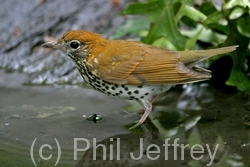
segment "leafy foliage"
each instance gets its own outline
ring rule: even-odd
[[[211,1],[204,1],[200,4],[193,4],[193,1],[189,0],[148,0],[143,3],[138,2],[130,5],[121,13],[126,16],[127,14],[147,16],[131,19],[129,19],[127,23],[115,32],[113,38],[119,38],[127,34],[131,34],[142,37],[142,42],[174,50],[197,49],[208,47],[213,48],[224,46],[239,45],[236,51],[231,53],[233,64],[230,76],[226,83],[228,85],[235,86],[239,89],[248,93],[250,93],[250,70],[247,65],[250,65],[247,60],[250,54],[249,50],[250,46],[250,2],[247,0],[229,0],[222,4],[215,4]],[[216,1],[217,3],[222,1]]]

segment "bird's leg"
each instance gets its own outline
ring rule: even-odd
[[[130,113],[125,110],[121,110],[127,114],[128,115],[124,116],[124,118],[134,116],[136,114],[136,115],[141,114],[143,114],[145,110],[145,108],[141,108],[143,109],[139,109],[141,110],[136,113],[131,113]],[[158,96],[159,95],[156,95],[152,97],[149,101],[151,104],[153,103]],[[144,105],[142,102],[141,103]]]
[[[155,97],[154,95],[150,101],[151,104],[155,101],[158,96],[159,95],[155,95]]]
[[[143,105],[145,109],[144,113],[138,123],[137,123],[133,126],[130,128],[128,129],[133,129],[142,124],[146,119],[152,110],[152,102],[157,98],[157,94],[156,96],[153,96],[153,97],[150,101],[142,99],[139,100]]]
[[[156,95],[152,97],[153,98],[148,101],[152,104],[158,96],[159,95]],[[143,108],[138,112],[140,113],[144,113],[145,109]],[[142,102],[142,104],[143,104],[143,103]]]

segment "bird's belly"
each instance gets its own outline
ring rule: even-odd
[[[133,99],[137,100],[142,99],[150,99],[154,96],[162,93],[168,91],[171,87],[173,85],[141,85],[137,86],[133,85],[122,85],[110,83],[105,81],[101,79],[96,76],[92,75],[88,75],[87,71],[83,73],[86,75],[82,75],[82,76],[87,84],[94,88],[96,90],[110,96],[119,98],[123,98],[133,100]]]
[[[138,86],[132,85],[121,85],[109,83],[105,81],[101,80],[100,79],[99,84],[97,84],[89,83],[89,85],[93,87],[96,90],[110,96],[118,98],[122,98],[132,100],[146,99],[150,99],[154,96],[162,93],[168,91],[171,87],[173,85],[142,85]]]
[[[121,98],[124,98],[132,100],[135,99],[137,100],[142,99],[150,99],[154,96],[162,93],[165,92],[171,88],[171,85],[142,85],[138,86],[132,85],[121,85],[121,86],[120,90],[124,92],[118,96]]]

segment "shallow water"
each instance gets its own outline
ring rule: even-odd
[[[242,93],[228,93],[214,90],[205,84],[197,85],[186,85],[184,90],[178,87],[161,96],[155,103],[153,110],[144,126],[131,130],[127,130],[141,117],[136,113],[142,107],[137,102],[115,99],[99,93],[91,89],[72,86],[23,86],[22,84],[26,79],[25,75],[17,73],[6,73],[1,70],[0,77],[0,165],[5,167],[22,166],[34,166],[31,157],[34,157],[34,163],[38,166],[55,166],[58,156],[58,147],[60,147],[61,154],[57,166],[164,166],[249,166],[250,144],[250,98]],[[95,123],[86,119],[93,114],[99,114],[103,119]],[[216,155],[213,160],[211,155]],[[175,148],[174,143],[179,144]],[[195,150],[194,144],[198,144]],[[106,146],[106,150],[101,149]],[[188,146],[183,148],[184,144]]]

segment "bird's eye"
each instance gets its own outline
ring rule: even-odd
[[[70,47],[73,49],[77,49],[80,45],[79,41],[73,41],[70,43]]]

